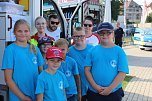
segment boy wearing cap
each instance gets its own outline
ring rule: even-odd
[[[53,46],[54,44],[54,39],[51,39],[53,38],[49,36],[45,36],[38,39],[38,47],[39,47],[42,54],[45,59],[45,57],[46,53],[48,48]]]
[[[81,101],[81,87],[80,78],[77,65],[76,61],[72,58],[66,55],[69,50],[68,48],[69,44],[67,40],[62,38],[58,39],[55,43],[55,46],[61,49],[63,53],[63,59],[65,60],[63,60],[59,69],[60,70],[64,73],[68,81],[69,85],[70,86],[66,89],[67,101]]]
[[[98,34],[101,42],[100,43],[100,44],[94,47],[87,57],[87,61],[85,65],[85,74],[88,81],[90,85],[89,84],[89,88],[87,94],[88,101],[121,101],[123,96],[124,96],[124,93],[122,89],[122,82],[124,79],[127,73],[129,72],[128,67],[128,62],[127,57],[123,49],[120,47],[114,44],[113,40],[114,34],[113,27],[110,23],[106,22],[102,22],[104,23],[100,23],[97,29]]]
[[[61,72],[57,70],[60,66],[63,59],[63,55],[62,50],[58,49],[60,48],[55,47],[51,47],[47,50],[46,55],[46,61],[47,59],[46,63],[48,64],[48,68],[46,70],[42,71],[40,75],[38,77],[37,85],[35,94],[37,94],[37,101],[66,101],[65,88],[69,87],[68,86],[68,82],[64,74]]]

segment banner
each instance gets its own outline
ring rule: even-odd
[[[77,3],[81,0],[58,0],[58,4],[64,3],[77,2]]]

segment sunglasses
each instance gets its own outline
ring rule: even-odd
[[[97,32],[99,36],[105,36],[103,35],[109,36],[112,32],[111,31],[105,32],[99,31],[101,32]]]
[[[92,24],[84,24],[85,27],[89,26],[87,27],[92,27]]]
[[[58,22],[51,21],[51,24],[55,25],[54,24],[58,25],[60,23]]]

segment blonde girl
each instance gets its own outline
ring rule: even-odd
[[[3,70],[4,70],[5,81],[7,85],[9,88],[9,101],[34,101],[35,99],[35,93],[34,95],[36,83],[38,74],[39,74],[39,70],[42,70],[42,66],[44,63],[43,57],[42,56],[38,48],[30,44],[30,29],[29,25],[26,20],[21,19],[17,21],[14,26],[14,33],[16,37],[16,41],[8,46],[6,48],[3,56],[2,69]]]
[[[36,18],[35,21],[35,26],[37,30],[37,34],[36,32],[33,36],[30,37],[33,39],[37,40],[38,42],[39,38],[47,36],[46,32],[45,34],[46,26],[46,21],[44,17],[40,16]],[[52,39],[54,40],[53,36]]]

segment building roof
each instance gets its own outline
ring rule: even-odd
[[[134,1],[132,0],[126,0],[126,8],[131,8],[132,6],[132,4],[136,6],[137,6],[142,9],[142,7]]]

